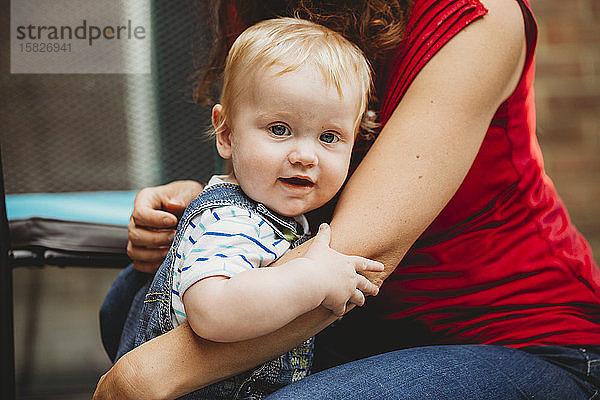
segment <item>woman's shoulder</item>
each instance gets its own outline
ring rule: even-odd
[[[490,29],[492,29],[497,33],[502,33],[502,36],[495,38],[500,41],[507,40],[519,40],[523,38],[524,20],[524,10],[529,8],[526,2],[522,0],[483,0],[481,2],[488,11],[482,22],[488,24]]]

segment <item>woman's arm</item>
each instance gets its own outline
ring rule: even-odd
[[[522,12],[515,0],[484,1],[490,13],[465,28],[446,44],[424,67],[415,79],[371,148],[347,184],[336,207],[332,223],[332,248],[343,253],[356,254],[383,262],[386,266],[386,273],[373,276],[380,283],[390,274],[414,242],[447,204],[459,187],[474,161],[492,118],[501,103],[512,94],[521,76],[526,56],[526,44]]]
[[[194,390],[248,370],[269,360],[273,359],[299,345],[305,340],[319,332],[337,319],[332,313],[320,307],[296,319],[281,329],[265,336],[243,342],[225,343],[212,342],[198,337],[186,323],[163,335],[157,337],[141,345],[120,358],[117,362],[100,380],[93,399],[135,400],[140,399],[174,399]]]
[[[379,284],[390,274],[412,244],[443,208],[456,191],[470,168],[496,109],[514,90],[521,74],[525,57],[525,38],[521,11],[515,0],[499,0],[487,3],[488,16],[474,22],[454,37],[435,55],[418,75],[367,155],[344,189],[331,223],[332,231],[331,248],[345,254],[354,254],[384,262],[385,272],[370,275],[371,280]],[[147,398],[172,398],[251,368],[288,350],[322,329],[336,319],[321,307],[302,316],[286,326],[262,339],[226,345],[203,341],[194,336],[189,327],[184,326],[150,341],[123,357],[100,382],[99,389],[135,396],[137,388],[154,391]],[[304,248],[300,247],[282,257],[281,262],[303,254]]]

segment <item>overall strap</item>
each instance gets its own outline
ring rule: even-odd
[[[204,210],[217,207],[230,206],[236,206],[258,214],[275,230],[276,234],[292,243],[302,237],[304,233],[302,227],[294,218],[283,216],[269,209],[264,205],[249,198],[238,185],[227,183],[221,183],[212,185],[199,194],[190,204],[184,213],[179,224],[178,230],[181,230],[182,224],[186,226],[193,217]]]

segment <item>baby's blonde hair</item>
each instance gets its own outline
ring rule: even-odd
[[[230,119],[230,112],[234,112],[237,99],[252,77],[248,72],[270,67],[277,64],[285,66],[280,73],[290,72],[307,65],[320,72],[325,84],[336,89],[339,95],[343,96],[343,88],[349,86],[358,86],[361,95],[360,108],[355,125],[369,132],[375,125],[366,115],[372,88],[371,70],[368,62],[360,49],[340,34],[326,27],[306,20],[285,17],[261,21],[242,32],[233,44],[226,59],[220,103],[223,108],[224,119],[220,122],[223,124]]]

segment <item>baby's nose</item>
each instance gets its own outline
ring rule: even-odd
[[[318,160],[316,152],[314,148],[311,144],[303,143],[298,143],[294,148],[289,154],[288,158],[290,163],[295,164],[300,164],[304,166],[313,166],[317,164]]]

